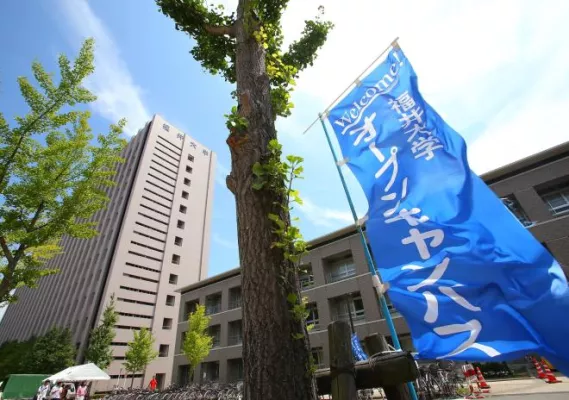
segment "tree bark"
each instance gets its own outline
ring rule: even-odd
[[[266,73],[264,48],[251,36],[254,20],[245,12],[250,0],[240,0],[235,23],[237,91],[240,115],[246,118],[248,122],[246,133],[238,133],[237,146],[230,146],[232,161],[232,170],[227,182],[236,199],[238,237],[242,275],[243,305],[243,325],[244,399],[249,400],[316,400],[316,389],[312,375],[307,372],[309,365],[309,352],[308,335],[302,323],[292,316],[287,299],[289,293],[299,293],[292,264],[284,259],[283,252],[271,246],[276,239],[272,223],[268,218],[269,213],[279,214],[286,221],[291,220],[274,202],[279,201],[271,191],[252,189],[252,168],[255,163],[266,161],[269,140],[277,138],[271,104],[269,79]],[[304,332],[304,339],[294,339],[292,334]]]

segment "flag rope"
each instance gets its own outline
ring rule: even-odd
[[[375,265],[368,246],[366,238],[363,232],[362,225],[358,224],[359,220],[356,213],[353,201],[347,187],[345,179],[338,161],[339,161],[335,151],[334,150],[325,122],[326,117],[321,113],[320,113],[317,120],[320,119],[327,141],[329,147],[333,157],[336,167],[339,176],[347,199],[349,204],[350,210],[363,247],[369,271],[373,277],[375,276],[381,282],[381,277],[378,270]],[[392,340],[394,346],[396,350],[401,350],[401,346],[399,340],[385,297],[383,293],[377,297],[379,297],[379,301],[382,312],[385,317]],[[417,400],[418,399],[413,382],[407,382],[407,386],[413,400]]]
[[[396,37],[387,48],[386,48],[367,66],[349,86],[345,88],[343,92],[333,100],[327,108],[310,124],[308,128],[303,131],[302,135],[306,134],[318,121],[322,115],[326,116],[328,112],[347,92],[351,89],[353,85],[357,85],[363,75],[374,66],[379,59],[392,48],[397,48],[398,44],[399,37]]]

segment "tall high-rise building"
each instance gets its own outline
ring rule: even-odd
[[[127,344],[132,340],[134,331],[146,328],[152,331],[159,356],[149,365],[144,374],[135,374],[134,385],[140,385],[142,379],[146,385],[154,374],[160,385],[167,385],[171,378],[180,294],[175,292],[176,288],[188,285],[206,277],[209,253],[209,236],[213,194],[215,154],[159,117],[155,115],[152,120],[132,138],[122,155],[126,161],[117,167],[116,186],[106,189],[111,201],[105,209],[98,212],[91,218],[98,223],[99,235],[92,239],[84,240],[65,237],[61,242],[63,253],[49,261],[47,267],[60,269],[58,274],[42,278],[37,289],[22,288],[17,290],[18,302],[9,306],[0,324],[0,343],[9,340],[23,340],[43,334],[53,327],[67,327],[71,329],[77,349],[77,362],[84,362],[90,330],[97,325],[107,304],[114,295],[119,319],[115,327],[116,335],[113,344],[114,359],[107,372],[111,375],[111,381],[96,388],[104,390],[112,387],[125,373],[124,363]]]

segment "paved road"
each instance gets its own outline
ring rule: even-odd
[[[493,400],[565,400],[569,399],[569,393],[565,392],[566,393],[562,393],[530,394],[507,395],[499,396],[491,396],[486,399]]]

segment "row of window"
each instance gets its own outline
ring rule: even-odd
[[[199,379],[202,383],[209,382],[218,382],[220,378],[220,361],[213,361],[209,362],[205,362],[201,364],[201,375]],[[231,359],[227,360],[227,381],[230,382],[241,381],[243,378],[243,362],[241,358],[237,359]],[[324,360],[324,349],[321,347],[313,347],[311,350],[311,355],[315,366],[320,369],[326,367]],[[189,382],[189,374],[188,365],[179,366],[178,383],[181,385],[187,385]],[[403,335],[399,337],[403,350],[415,351],[410,335]],[[386,337],[387,341],[392,345],[391,337]]]
[[[220,377],[219,373],[220,371],[220,361],[215,361],[211,362],[205,362],[201,364],[201,375],[196,379],[203,383],[212,382],[218,382]],[[243,380],[243,360],[240,358],[236,359],[231,359],[227,360],[227,378],[228,382],[238,382]],[[189,383],[189,365],[179,366],[178,380],[178,384],[184,386]]]
[[[349,255],[327,262],[325,267],[328,278],[326,283],[331,283],[350,278],[356,275],[356,268],[350,253]],[[222,293],[220,292],[206,296],[205,302],[206,314],[209,315],[222,312]],[[310,264],[304,264],[301,269],[301,274],[299,277],[301,289],[306,289],[312,287],[315,283]],[[229,297],[228,308],[229,310],[241,307],[242,302],[241,287],[236,287],[229,290]],[[184,313],[186,317],[195,310],[195,306],[199,303],[197,299],[186,303]]]
[[[548,186],[546,189],[537,190],[538,194],[547,206],[552,216],[556,217],[565,214],[569,211],[569,181],[568,181],[557,184]],[[502,201],[524,226],[531,226],[533,223],[523,209],[513,194],[502,198]]]

